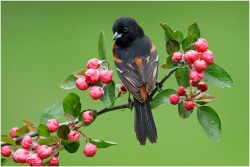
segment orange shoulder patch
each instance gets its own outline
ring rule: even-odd
[[[112,49],[113,56],[116,63],[122,63],[122,60],[118,58],[115,51],[113,50],[118,47],[115,42]]]
[[[142,59],[138,57],[136,57],[135,56],[134,61],[138,67],[141,73],[142,71]]]
[[[151,40],[151,50],[149,51],[153,52],[157,49],[156,48],[153,42]]]

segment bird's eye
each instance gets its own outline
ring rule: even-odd
[[[129,31],[128,30],[128,28],[126,27],[122,30],[125,32]]]

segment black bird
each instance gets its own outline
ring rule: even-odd
[[[159,63],[156,48],[150,39],[145,35],[143,30],[133,18],[125,17],[119,17],[114,23],[112,28],[114,35],[113,40],[115,40],[113,47],[113,54],[116,68],[119,76],[122,82],[126,88],[134,97],[135,119],[134,128],[137,138],[142,146],[146,144],[147,137],[151,143],[156,143],[157,139],[157,131],[150,106],[150,103],[148,99],[148,95],[153,91],[155,84],[157,80]]]

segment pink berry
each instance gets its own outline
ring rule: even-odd
[[[204,38],[200,38],[197,40],[198,41],[194,43],[195,47],[198,52],[203,52],[207,50],[208,48],[208,43]]]
[[[92,117],[92,112],[90,111],[86,111],[82,113],[82,118],[84,122],[89,124],[90,123],[94,120],[93,115]]]
[[[177,91],[177,94],[180,96],[184,96],[186,93],[186,88],[182,86],[180,86]]]
[[[37,154],[29,154],[29,155],[26,160],[26,163],[30,166],[43,166],[43,163],[41,158],[39,158]]]
[[[195,108],[193,107],[195,106],[193,101],[187,101],[185,104],[185,108],[189,111]]]
[[[206,62],[203,60],[196,60],[193,64],[194,68],[199,72],[205,71],[205,70],[207,66]]]
[[[9,136],[12,138],[19,137],[15,135],[15,134],[18,129],[19,128],[16,127],[12,128],[9,132]]]
[[[200,72],[198,72],[198,71],[194,69],[193,71],[192,69],[189,75],[190,76],[190,80],[194,81],[192,82],[197,82],[198,83],[204,76],[204,71]]]
[[[172,61],[177,64],[178,63],[181,61],[183,56],[182,53],[178,52],[174,52],[172,57]]]
[[[29,149],[31,146],[33,142],[33,139],[29,136],[25,136],[21,142],[22,148],[27,149]]]
[[[104,93],[103,89],[99,86],[93,86],[90,88],[89,95],[90,95],[92,99],[96,100],[102,97]]]
[[[193,50],[190,50],[186,52],[184,56],[185,61],[189,64],[193,64],[198,58],[199,60],[199,53],[198,52]]]
[[[196,81],[190,80],[190,85],[195,86],[197,86],[199,82],[200,81]]]
[[[97,147],[94,145],[90,143],[87,143],[84,148],[84,155],[87,157],[92,157],[96,154],[97,150]]]
[[[49,161],[48,165],[51,166],[58,166],[59,165],[59,161],[58,157],[52,157]]]
[[[113,74],[112,76],[112,71],[110,71],[106,69],[106,70],[101,71],[99,77],[100,81],[104,84],[107,84],[111,82],[112,80]]]
[[[38,157],[42,158],[40,159],[45,159],[49,157],[49,155],[50,157],[52,153],[52,149],[46,145],[42,145],[37,148],[37,153]]]
[[[35,152],[37,151],[37,148],[41,145],[37,144],[39,143],[33,142],[32,147],[32,151]]]
[[[208,84],[205,82],[199,82],[197,86],[198,90],[202,91],[200,92],[205,92],[208,88]]]
[[[100,66],[100,61],[98,59],[94,58],[92,59],[90,59],[87,63],[87,68],[90,69],[98,69]]]
[[[121,85],[120,88],[121,91],[126,92],[127,90],[125,86],[123,85]]]
[[[59,126],[59,123],[57,119],[49,119],[47,122],[47,126],[50,132],[54,132],[58,130]]]
[[[80,139],[80,135],[79,135],[78,131],[71,131],[68,135],[68,140],[73,141],[78,141]]]
[[[89,69],[85,72],[84,76],[87,81],[92,84],[94,84],[98,82],[99,78],[99,74],[98,70],[94,69]]]
[[[204,60],[208,66],[209,65],[210,65],[214,63],[214,59],[213,52],[209,50],[206,51],[201,54],[201,60]]]
[[[84,77],[79,77],[76,81],[76,86],[81,90],[87,90],[88,88],[88,83]]]
[[[9,157],[10,156],[12,152],[10,146],[5,146],[1,147],[1,154],[5,157]]]
[[[171,104],[175,105],[179,103],[180,98],[179,95],[175,94],[171,94],[173,95],[170,95],[169,99]]]
[[[28,150],[24,149],[17,149],[13,156],[14,161],[18,163],[26,163],[26,159],[27,159],[29,154]]]

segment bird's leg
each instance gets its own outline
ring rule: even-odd
[[[131,100],[131,94],[129,92],[128,101],[128,108],[132,110],[131,111],[133,110],[134,102],[135,101]]]
[[[161,92],[163,86],[162,85],[160,82],[156,82],[155,84],[158,92]]]

